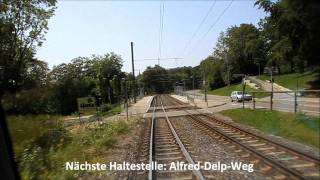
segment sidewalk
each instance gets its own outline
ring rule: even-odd
[[[228,105],[227,100],[229,103],[229,99],[227,98],[222,98],[221,101],[218,101],[214,99],[208,99],[208,103],[201,99],[194,99],[194,102],[192,102],[188,101],[187,97],[178,95],[170,95],[173,97],[181,101],[186,103],[190,103],[190,104],[200,108],[204,110],[205,112],[210,113],[217,112],[229,109],[239,108],[239,106],[230,105],[230,102]]]
[[[146,113],[150,106],[153,98],[153,96],[146,96],[139,100],[137,100],[137,103],[131,104],[129,105],[128,112],[128,116],[142,116]],[[121,113],[120,115],[122,116],[126,116],[126,112],[125,109]]]

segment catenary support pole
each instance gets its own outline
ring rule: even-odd
[[[274,82],[273,77],[273,65],[271,68],[271,88],[270,103],[270,109],[272,112],[273,108],[273,80]]]
[[[133,42],[131,42],[131,52],[132,66],[133,83],[133,95],[134,103],[136,103],[136,85],[135,74],[134,63],[134,59],[133,46]]]

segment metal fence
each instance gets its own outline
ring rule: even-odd
[[[271,110],[276,110],[287,111],[297,113],[304,113],[314,115],[320,115],[320,90],[295,90],[291,91],[248,91],[252,96],[252,109],[261,108],[267,108]]]

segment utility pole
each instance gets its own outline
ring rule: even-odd
[[[204,78],[203,83],[205,94],[205,101],[207,105],[208,108],[207,96],[207,92],[206,79],[205,72],[204,74]]]
[[[125,99],[126,113],[126,118],[128,122],[128,95],[126,81],[124,82],[125,84],[124,88],[125,90]]]
[[[273,80],[274,82],[273,77],[273,65],[271,68],[271,88],[270,103],[270,109],[272,112],[273,108]]]
[[[244,103],[245,99],[244,98],[245,92],[245,88],[246,84],[245,81],[245,77],[243,77],[242,84],[243,88],[242,86],[242,107],[244,110]]]
[[[133,46],[133,42],[131,42],[131,52],[132,66],[133,83],[133,93],[134,103],[136,103],[136,84],[135,80],[136,82],[135,78],[134,63],[134,59]]]
[[[122,88],[121,89],[123,90],[124,94],[124,106],[126,113],[126,118],[128,121],[128,95],[127,90],[126,79],[124,78],[122,78],[121,84]]]
[[[194,77],[194,73],[192,77],[193,79],[193,93],[195,99],[195,86]]]
[[[230,86],[230,75],[229,62],[227,55],[227,52],[225,55],[225,58],[227,66],[227,71],[228,85],[228,89]]]

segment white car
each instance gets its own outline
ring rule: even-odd
[[[245,92],[243,97],[242,93],[243,95],[243,92],[241,91],[233,91],[230,96],[231,100],[231,102],[235,101],[239,102],[243,100],[244,98],[244,100],[248,100],[248,101],[252,100],[252,96],[249,94]]]

